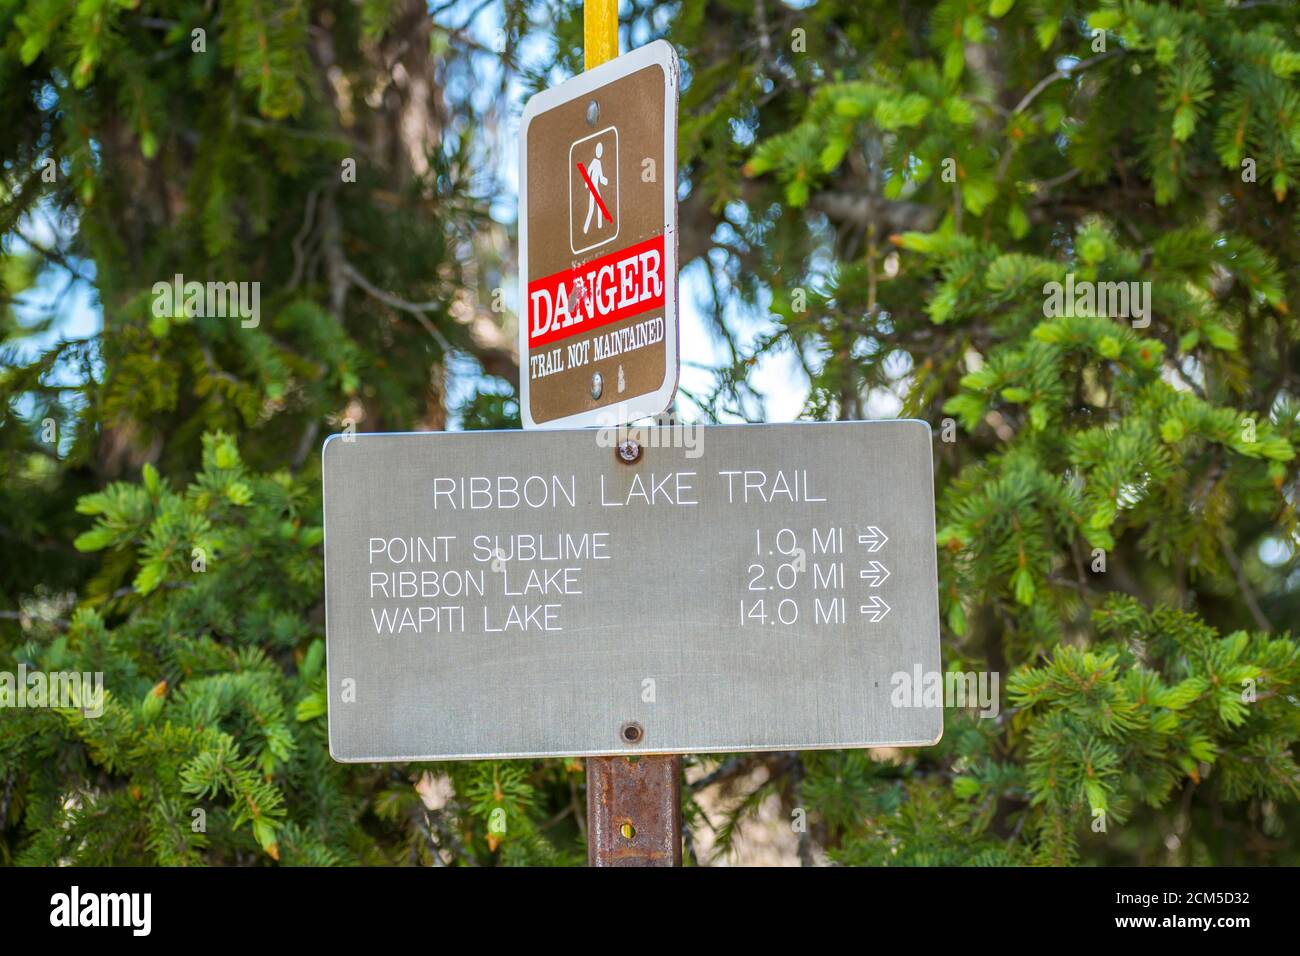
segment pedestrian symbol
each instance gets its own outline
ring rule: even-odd
[[[570,148],[570,246],[573,253],[578,254],[613,241],[619,234],[618,210],[619,190],[618,129],[611,126],[574,142]]]
[[[601,186],[608,185],[608,180],[603,174],[601,158],[603,153],[603,144],[597,141],[595,148],[595,157],[591,162],[588,169],[583,169],[581,162],[576,165],[582,175],[589,193],[587,214],[584,220],[583,231],[585,235],[589,230],[593,213],[599,207],[603,219],[612,223],[612,218],[609,214],[600,193]],[[601,218],[597,218],[597,229],[601,227]]]

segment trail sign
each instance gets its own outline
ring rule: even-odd
[[[658,40],[534,96],[525,107],[520,132],[520,300],[521,409],[525,428],[615,425],[657,414],[670,406],[678,377],[676,141],[677,129],[678,62],[671,44]]]
[[[356,761],[765,750],[930,744],[942,733],[942,707],[897,689],[900,678],[917,689],[940,668],[931,434],[923,421],[884,422],[449,433],[332,436],[323,449],[329,736],[334,759]],[[624,435],[637,443],[639,456],[611,448]]]

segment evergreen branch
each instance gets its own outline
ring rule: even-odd
[[[456,351],[440,330],[428,319],[427,312],[445,310],[446,302],[431,301],[415,303],[380,289],[363,276],[351,263],[344,260],[343,265],[344,275],[370,296],[393,308],[413,316],[437,343],[445,355],[451,355]]]
[[[1243,599],[1253,618],[1257,627],[1266,632],[1273,632],[1273,627],[1261,608],[1247,577],[1242,564],[1230,542],[1226,528],[1219,528],[1218,537],[1223,554],[1235,577]]]
[[[1024,111],[1041,93],[1058,80],[1065,79],[1078,74],[1103,61],[1124,53],[1122,49],[1117,49],[1098,54],[1066,68],[1055,70],[1036,83],[1030,90],[1011,111],[1011,115],[1016,115]]]
[[[305,255],[302,244],[313,228],[316,206],[320,193],[319,189],[311,189],[308,194],[302,225],[291,241],[291,249],[293,254],[294,266],[287,284],[287,289],[292,290],[296,289],[302,280],[305,263]]]

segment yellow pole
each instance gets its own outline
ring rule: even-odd
[[[618,56],[618,21],[617,12],[618,0],[584,0],[584,47],[585,69],[590,70]]]

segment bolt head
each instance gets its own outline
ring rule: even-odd
[[[628,439],[618,444],[617,449],[617,453],[620,459],[626,463],[633,463],[639,459],[643,450],[637,441]]]
[[[586,110],[586,120],[589,126],[594,126],[598,120],[599,112],[599,107],[596,101],[593,100],[588,103]]]
[[[590,390],[592,399],[599,399],[603,392],[603,379],[601,374],[598,372],[593,374]]]

